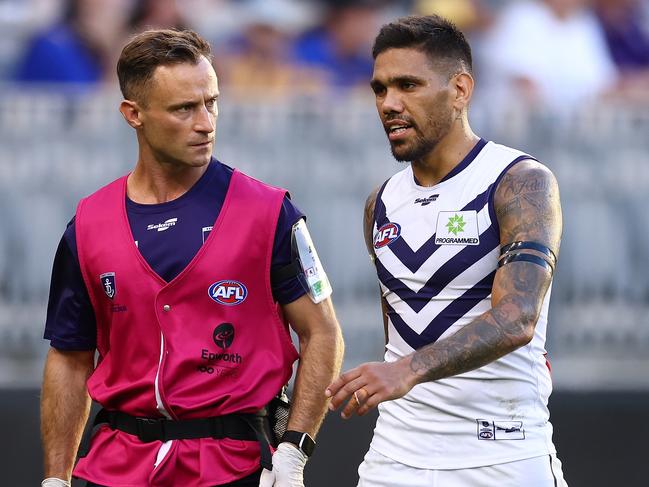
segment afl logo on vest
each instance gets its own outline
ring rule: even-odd
[[[240,304],[246,299],[248,292],[243,283],[233,280],[222,280],[211,285],[208,290],[209,296],[216,302],[223,305],[232,306]]]
[[[112,300],[116,294],[116,290],[115,273],[113,272],[110,272],[99,275],[100,281],[106,295]]]
[[[391,244],[394,241],[399,238],[401,229],[399,224],[395,223],[387,223],[379,228],[374,238],[374,248],[377,249],[384,247]]]

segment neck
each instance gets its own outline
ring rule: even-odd
[[[433,186],[438,183],[462,161],[473,148],[479,140],[479,137],[473,132],[467,123],[462,123],[460,130],[452,130],[438,142],[434,149],[423,158],[415,161],[411,163],[414,174],[419,184],[423,186]]]
[[[147,163],[140,159],[127,181],[127,197],[136,203],[147,204],[155,204],[164,203],[176,199],[184,194],[197,182],[207,169],[208,165],[195,167],[187,165],[181,165],[165,163]]]

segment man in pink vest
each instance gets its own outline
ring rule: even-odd
[[[303,487],[303,469],[326,410],[325,386],[338,374],[342,357],[342,338],[329,296],[330,287],[309,236],[301,212],[292,204],[284,190],[268,186],[212,158],[219,92],[208,43],[192,31],[154,30],[135,36],[123,50],[117,68],[122,94],[121,113],[137,135],[139,154],[135,170],[82,200],[59,245],[54,264],[45,335],[51,344],[45,367],[41,407],[46,487],[69,485],[72,474],[94,486],[174,486]],[[287,322],[296,333],[300,344],[299,361],[286,432],[275,432],[273,408],[299,354],[292,345]],[[81,446],[80,459],[72,471],[92,399],[102,406]]]

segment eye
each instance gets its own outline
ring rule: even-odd
[[[384,94],[385,92],[385,88],[383,85],[377,84],[372,84],[371,87],[373,91],[376,96],[380,96]]]
[[[190,111],[191,109],[191,105],[183,105],[177,108],[178,113],[179,112],[182,113],[186,113]]]
[[[415,88],[416,88],[417,85],[414,82],[410,81],[402,81],[400,85],[402,90],[411,90]]]

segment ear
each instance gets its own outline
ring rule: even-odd
[[[140,128],[142,125],[141,116],[141,110],[137,103],[129,100],[123,100],[120,105],[119,109],[124,118],[128,124],[132,127],[136,129]]]
[[[459,112],[463,112],[468,106],[472,97],[474,86],[474,80],[471,74],[467,72],[462,72],[451,78],[451,83],[455,91],[455,98],[453,101],[453,106]]]

